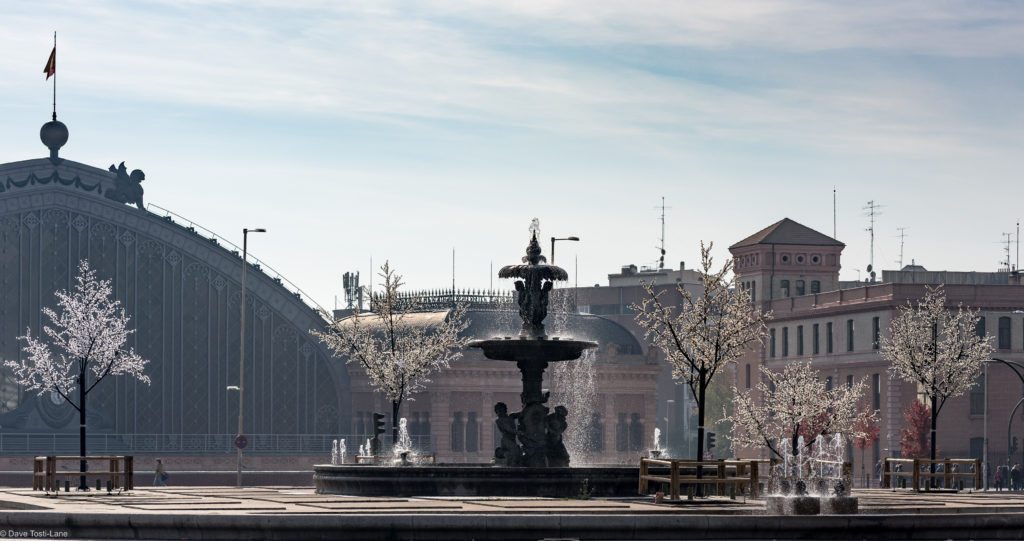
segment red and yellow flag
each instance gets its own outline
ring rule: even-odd
[[[44,72],[47,80],[52,76],[55,75],[55,65],[56,47],[55,45],[52,51],[44,68]]]

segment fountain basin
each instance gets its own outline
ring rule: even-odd
[[[510,338],[504,339],[473,340],[468,343],[469,347],[480,348],[488,359],[495,360],[524,362],[552,362],[574,360],[579,358],[584,350],[599,347],[596,342],[579,340]]]
[[[765,513],[772,515],[835,515],[858,514],[858,498],[847,496],[830,497],[808,496],[780,496],[775,495],[765,497]]]
[[[499,467],[491,465],[440,464],[427,466],[395,467],[360,465],[315,465],[313,478],[317,493],[362,496],[461,496],[465,497],[478,496],[572,498],[578,498],[588,492],[592,497],[635,497],[637,493],[638,468],[625,466],[550,467]]]

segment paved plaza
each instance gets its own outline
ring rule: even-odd
[[[903,491],[859,490],[861,514],[853,516],[784,517],[763,515],[763,500],[723,499],[655,504],[652,498],[571,500],[508,498],[371,498],[316,494],[309,487],[217,487],[145,488],[122,494],[61,492],[58,497],[25,489],[0,489],[0,537],[99,539],[535,539],[752,539],[1024,539],[1024,494],[1005,492],[942,494],[917,494]]]

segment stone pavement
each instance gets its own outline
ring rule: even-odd
[[[60,492],[57,497],[24,489],[0,489],[0,538],[155,539],[674,539],[679,538],[785,539],[796,538],[875,539],[905,538],[926,539],[1024,539],[1024,494],[1004,492],[945,494],[918,494],[905,491],[859,490],[861,515],[822,517],[784,517],[763,515],[763,501],[718,499],[691,502],[654,504],[652,498],[572,500],[512,498],[371,498],[316,494],[308,487],[220,487],[142,488],[123,494]]]

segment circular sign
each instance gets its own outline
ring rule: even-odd
[[[240,449],[244,449],[248,444],[248,439],[244,435],[240,435],[235,438],[234,443],[236,447]]]

